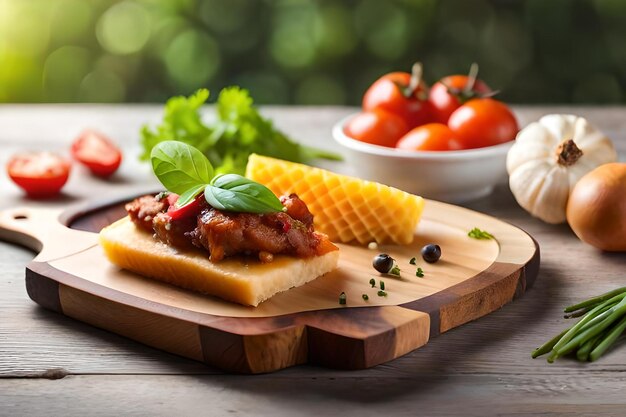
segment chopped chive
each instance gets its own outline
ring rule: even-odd
[[[363,301],[364,300],[366,301],[369,300],[369,296],[366,294],[362,294]]]
[[[372,288],[374,288],[376,284],[376,280],[373,278],[369,280],[369,284],[370,284]]]
[[[472,230],[468,232],[468,236],[475,239],[482,240],[487,240],[492,239],[495,237],[493,235],[488,232],[475,227]]]
[[[400,274],[400,269],[397,265],[393,265],[395,266],[390,270],[389,274],[399,276]]]
[[[385,291],[381,290],[380,289],[377,293],[378,296],[381,297],[386,297],[387,295],[387,293]]]
[[[419,277],[424,277],[424,273],[421,267],[418,267],[416,271],[416,276]]]
[[[409,264],[414,265],[416,265],[416,257],[412,257],[409,262]]]
[[[380,285],[379,283],[380,289],[384,291],[385,289],[385,284],[383,280],[380,280]]]
[[[339,304],[341,305],[345,305],[346,303],[347,298],[345,292],[342,292],[339,296]]]

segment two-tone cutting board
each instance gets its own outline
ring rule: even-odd
[[[28,246],[40,253],[26,268],[26,286],[30,297],[44,307],[157,348],[235,372],[252,373],[268,372],[307,362],[336,368],[355,369],[370,367],[401,356],[425,344],[432,337],[494,311],[525,292],[537,276],[539,265],[539,249],[535,241],[520,229],[491,217],[467,209],[428,200],[413,244],[406,246],[383,245],[374,250],[358,246],[340,245],[341,255],[338,269],[304,286],[279,294],[256,308],[240,306],[153,280],[119,269],[108,262],[99,246],[97,231],[125,215],[123,205],[130,197],[118,201],[93,204],[69,210],[22,208],[0,211],[0,238]],[[401,277],[381,276],[371,266],[372,258],[383,251],[396,259],[401,270]],[[440,244],[443,255],[437,264],[427,264],[420,258],[419,249],[426,243]],[[495,240],[470,239],[466,233],[476,226],[495,235]],[[339,305],[338,298],[341,291],[347,294],[347,305]],[[385,283],[386,295],[378,295],[381,278]],[[424,277],[415,276],[417,266],[423,269]],[[369,285],[370,278],[376,279],[376,288]],[[413,256],[417,258],[416,266],[408,262]]]

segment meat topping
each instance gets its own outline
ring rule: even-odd
[[[157,197],[150,195],[145,195],[147,196],[140,197],[125,205],[125,208],[129,216],[136,226],[148,232],[153,233],[153,219],[160,213],[165,211],[169,206],[167,199],[158,199]]]
[[[263,214],[241,213],[221,211],[202,203],[197,212],[181,219],[173,220],[166,212],[169,205],[166,199],[160,199],[150,196],[141,197],[126,205],[131,220],[140,228],[154,234],[157,239],[171,246],[187,249],[195,246],[208,251],[211,261],[218,262],[226,257],[242,254],[256,256],[263,262],[271,262],[276,254],[285,254],[304,258],[314,256],[319,252],[321,237],[313,230],[313,216],[304,202],[294,194],[280,198],[287,212]]]

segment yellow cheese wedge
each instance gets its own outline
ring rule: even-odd
[[[305,259],[279,255],[274,257],[274,262],[264,264],[254,259],[239,257],[228,258],[216,263],[211,262],[205,253],[193,251],[181,251],[155,240],[150,234],[136,228],[130,218],[126,217],[101,230],[100,235],[100,243],[108,259],[117,266],[158,280],[246,305],[255,306],[277,293],[302,285],[336,268],[339,256],[339,250],[333,250],[323,255]]]
[[[411,243],[424,206],[423,198],[378,183],[333,173],[326,170],[254,154],[249,157],[246,173],[247,177],[266,186],[279,196],[295,192],[307,205],[314,217],[314,223],[316,230],[327,234],[331,241],[351,242],[356,241],[363,244],[375,241],[379,243],[393,242],[399,244],[407,244]]]

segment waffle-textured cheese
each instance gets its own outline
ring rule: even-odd
[[[117,266],[155,279],[189,289],[212,295],[241,304],[255,306],[277,293],[302,285],[336,268],[340,251],[336,249],[319,256],[308,258],[299,258],[279,255],[275,256],[273,262],[264,264],[254,259],[239,257],[228,258],[216,263],[211,262],[206,254],[194,251],[180,251],[156,240],[147,232],[137,229],[128,216],[101,230],[100,235],[100,243],[108,259]]]
[[[422,198],[382,184],[333,173],[322,169],[253,154],[249,158],[246,173],[247,177],[266,186],[278,196],[295,192],[307,205],[313,215],[316,230],[327,234],[332,241],[368,243],[374,241],[379,243],[392,242],[399,244],[408,244],[412,242],[415,230],[422,214],[424,203]]]

